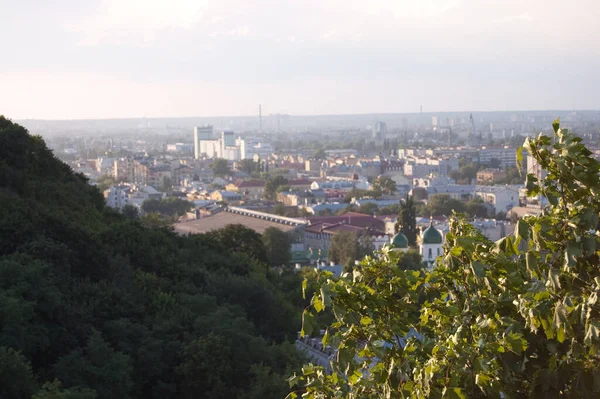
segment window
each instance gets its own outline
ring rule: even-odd
[[[439,247],[438,249],[437,247],[437,256],[440,256],[441,255],[440,251],[441,252]]]
[[[430,247],[428,250],[428,258],[431,259],[432,257],[432,250]]]

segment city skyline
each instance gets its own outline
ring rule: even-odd
[[[45,6],[33,1],[0,2],[0,12],[9,16],[2,28],[11,35],[0,35],[0,43],[8,55],[0,66],[0,112],[14,119],[92,119],[142,117],[182,117],[256,114],[259,102],[265,114],[326,115],[417,112],[422,104],[430,112],[491,111],[600,108],[596,95],[600,87],[595,71],[600,70],[600,28],[595,22],[600,13],[600,5],[586,0],[575,1],[567,8],[557,1],[512,1],[481,3],[466,0],[394,1],[381,0],[368,2],[331,0],[306,2],[262,0],[251,4],[241,1],[102,1],[79,3],[72,0],[62,0]]]

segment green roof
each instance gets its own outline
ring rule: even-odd
[[[392,238],[391,247],[394,248],[408,248],[408,242],[407,238],[403,233],[399,232]]]
[[[441,232],[434,227],[432,222],[429,227],[422,233],[422,240],[423,244],[442,244],[442,240],[443,240]]]

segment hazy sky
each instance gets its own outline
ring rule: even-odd
[[[12,118],[83,118],[240,115],[255,114],[260,102],[264,113],[321,114],[387,112],[417,112],[421,103],[426,111],[545,109],[599,109],[600,101],[600,1],[594,0],[227,0],[0,0],[0,49],[0,113]]]

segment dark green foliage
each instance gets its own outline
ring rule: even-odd
[[[400,210],[399,210],[396,224],[395,229],[396,233],[401,232],[405,235],[408,241],[409,246],[415,246],[417,237],[416,218],[416,209],[414,201],[412,196],[407,195],[405,201],[400,204]]]
[[[288,180],[279,174],[274,177],[269,177],[265,182],[264,191],[264,195],[266,199],[275,199],[276,193],[279,188],[288,184]]]
[[[138,208],[132,205],[127,205],[123,207],[122,212],[124,217],[129,220],[134,220],[138,218],[139,218],[139,212]]]
[[[299,318],[297,297],[300,291],[300,280],[291,274],[285,281],[266,267],[267,257],[261,236],[242,226],[233,226],[207,235],[178,236],[161,219],[126,217],[107,208],[99,191],[53,156],[39,137],[29,136],[26,130],[0,117],[0,397],[48,399],[137,398],[176,398],[184,396],[185,388],[194,385],[194,377],[178,372],[187,368],[201,371],[193,356],[198,342],[209,342],[217,336],[222,347],[210,349],[230,356],[225,358],[231,365],[209,364],[212,380],[228,382],[206,393],[197,392],[195,397],[211,397],[212,391],[230,399],[252,392],[282,393],[286,388],[284,377],[300,362],[288,340],[295,335]]]
[[[237,169],[246,173],[251,176],[254,173],[260,173],[261,169],[261,167],[260,163],[255,161],[252,159],[244,159],[237,162]]]
[[[398,252],[398,261],[397,263],[401,270],[421,270],[423,267],[423,261],[421,255],[416,249],[411,249],[406,252]]]
[[[380,176],[375,179],[373,186],[373,191],[378,192],[389,195],[394,194],[396,190],[396,182],[389,177],[385,176]]]
[[[341,264],[349,268],[354,264],[355,260],[360,259],[367,255],[372,253],[374,249],[370,235],[359,235],[351,231],[341,231],[332,237],[328,253],[329,260],[338,264]]]
[[[30,365],[22,354],[10,348],[0,346],[0,398],[29,399],[36,389],[36,382],[31,369]],[[0,317],[4,316],[0,311]]]
[[[96,399],[99,397],[94,390],[76,387],[63,390],[61,382],[55,379],[54,381],[45,383],[42,387],[31,399]]]
[[[212,165],[212,169],[215,176],[220,177],[225,177],[229,176],[233,173],[232,172],[228,164],[227,160],[220,158],[218,158],[213,161]]]
[[[245,255],[252,259],[256,260],[260,262],[267,263],[268,259],[261,235],[255,232],[255,231],[240,224],[233,224],[219,230],[211,231],[205,235],[214,240],[222,249],[230,253],[237,253]]]
[[[291,256],[291,247],[290,236],[286,233],[279,229],[274,227],[268,227],[263,233],[262,237],[269,262],[268,264],[272,266],[277,266],[286,265],[290,262]]]
[[[171,217],[176,216],[182,216],[192,208],[193,205],[194,204],[188,201],[173,197],[168,198],[159,200],[153,199],[146,200],[142,205],[142,210],[146,213],[157,213],[163,216]]]

